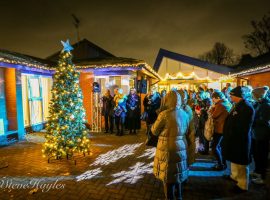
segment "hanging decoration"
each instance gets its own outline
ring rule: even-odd
[[[173,80],[182,79],[186,79],[186,80],[190,79],[203,80],[210,81],[210,82],[214,80],[209,77],[210,76],[204,77],[202,78],[197,75],[193,72],[192,71],[189,75],[185,75],[181,72],[179,72],[174,76],[173,76],[167,73],[163,79],[162,77],[162,81]]]

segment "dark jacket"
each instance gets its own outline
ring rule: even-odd
[[[113,98],[110,94],[110,96],[103,96],[102,99],[103,104],[102,111],[102,115],[109,115],[113,116],[114,112],[113,110],[114,106]]]
[[[253,135],[256,140],[269,140],[270,138],[270,100],[266,98],[260,102],[256,102],[254,106],[255,112],[255,117],[253,125]]]
[[[144,107],[144,111],[147,112],[148,116],[146,120],[146,123],[149,124],[153,124],[157,118],[157,111],[160,107],[161,103],[161,97],[159,93],[155,93],[154,95],[147,95],[144,99],[143,103]]]
[[[225,159],[234,163],[242,165],[248,165],[251,161],[250,153],[251,141],[251,128],[254,120],[255,112],[252,105],[246,100],[242,100],[233,107],[228,116],[226,120],[224,125],[223,136],[222,147],[223,145],[223,152]]]
[[[203,133],[205,125],[206,120],[207,122],[208,116],[208,111],[212,103],[211,99],[209,98],[207,98],[201,101],[197,101],[197,106],[196,104],[195,109],[199,109],[200,111],[200,115],[198,117],[198,128],[201,129],[202,133]]]

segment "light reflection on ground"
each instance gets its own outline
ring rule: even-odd
[[[107,165],[113,163],[122,158],[124,158],[133,154],[134,154],[134,151],[144,143],[136,143],[138,144],[125,145],[119,148],[108,152],[99,156],[97,156],[99,157],[95,160],[96,161],[89,166]]]
[[[98,169],[89,170],[80,175],[76,177],[76,180],[79,181],[89,179],[91,179],[101,173],[102,173],[102,170],[100,168],[96,168]]]
[[[140,162],[139,162],[132,166],[131,166],[129,171],[123,171],[111,175],[115,178],[117,178],[106,185],[116,184],[122,182],[131,184],[135,184],[138,180],[144,177],[144,174],[150,174],[152,173],[153,163],[154,162],[152,162],[148,164]]]
[[[145,174],[153,174],[153,162],[156,150],[156,147],[151,148],[146,148],[142,154],[135,157],[139,161],[134,165],[129,167],[129,169],[125,171],[122,171],[112,174],[113,180],[106,185],[108,186],[114,184],[122,183],[135,184],[139,179],[143,178]],[[79,181],[95,178],[103,173],[103,169],[101,169],[101,166],[105,166],[115,163],[121,159],[133,155],[135,152],[143,143],[138,143],[132,144],[122,146],[118,148],[107,152],[98,156],[94,162],[89,166],[100,166],[99,168],[89,170],[80,175],[76,177],[76,180]],[[224,175],[224,170],[223,172],[217,171],[212,171],[211,168],[214,164],[211,159],[208,158],[199,160],[191,166],[191,170],[189,172],[189,176],[215,177]],[[140,161],[141,158],[148,159],[152,162],[150,163]]]
[[[146,149],[144,154],[142,154],[142,155],[137,157],[137,158],[141,158],[146,157],[149,159],[153,159],[155,155],[156,149],[155,147],[147,149]]]

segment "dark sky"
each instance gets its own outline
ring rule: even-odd
[[[72,44],[77,42],[75,29],[72,23],[71,13],[75,13],[81,21],[80,34],[82,38],[86,38],[96,44],[108,51],[117,56],[128,57],[143,59],[151,65],[153,64],[159,49],[163,48],[190,56],[197,56],[212,48],[213,44],[217,41],[223,42],[228,46],[234,49],[236,53],[240,54],[245,52],[242,35],[251,31],[250,21],[253,19],[259,19],[265,14],[270,11],[270,0],[165,0],[94,0],[0,0],[0,48],[19,52],[43,58],[61,49],[60,40],[70,39]]]

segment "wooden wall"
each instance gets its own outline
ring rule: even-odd
[[[8,130],[17,130],[18,126],[17,121],[17,116],[16,97],[16,69],[10,68],[6,68],[4,73],[5,87],[6,103],[6,107],[8,123]]]
[[[92,104],[93,106],[92,97],[92,89],[93,89],[92,85],[94,81],[94,76],[92,72],[89,72],[85,73],[81,72],[80,75],[80,79],[79,81],[83,96],[83,105],[86,111],[86,119],[88,124],[91,124],[92,110]]]
[[[267,72],[263,73],[257,74],[241,77],[248,80],[248,84],[252,86],[254,88],[259,87],[266,86],[266,85],[270,87],[270,72]]]

